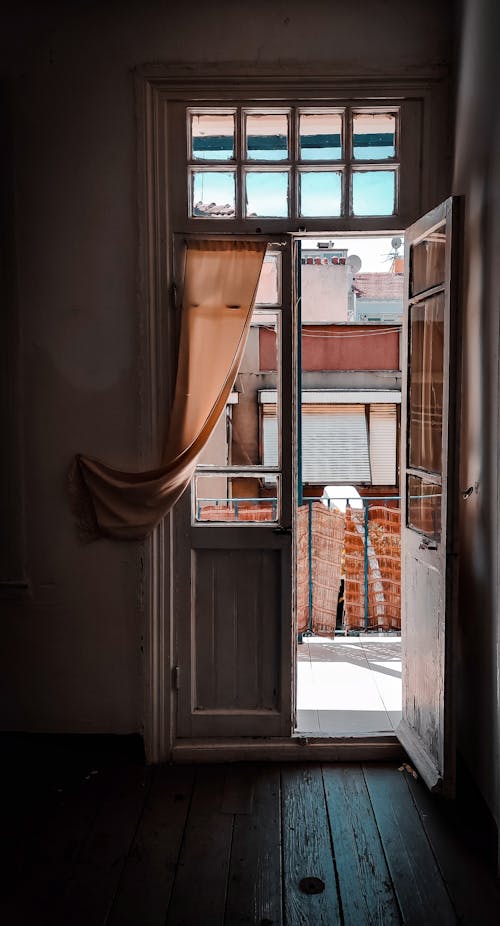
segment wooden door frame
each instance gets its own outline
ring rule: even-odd
[[[173,395],[177,336],[171,243],[172,239],[166,181],[168,137],[167,109],[169,100],[223,99],[234,93],[235,86],[249,98],[262,92],[285,98],[364,99],[368,102],[387,99],[419,99],[422,104],[421,172],[414,182],[418,184],[418,215],[446,196],[449,183],[449,166],[445,156],[436,161],[435,153],[447,150],[448,92],[447,73],[440,68],[409,77],[398,72],[384,77],[363,76],[327,71],[316,73],[298,67],[264,71],[260,66],[207,67],[206,73],[193,75],[192,69],[155,65],[137,67],[135,78],[137,131],[138,215],[137,316],[139,346],[140,464],[145,467],[156,465],[163,445],[167,418]],[[140,593],[143,628],[144,678],[143,729],[147,762],[224,759],[231,756],[261,758],[305,758],[304,744],[308,744],[307,758],[344,759],[390,758],[401,753],[395,737],[364,737],[329,740],[298,739],[265,741],[259,744],[215,742],[205,747],[198,743],[175,744],[176,695],[173,676],[175,664],[172,567],[173,539],[172,518],[168,515],[140,547],[142,577]],[[408,224],[418,216],[398,216],[398,222]],[[337,229],[347,231],[345,220],[340,220]]]

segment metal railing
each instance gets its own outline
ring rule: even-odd
[[[241,510],[248,509],[248,505],[256,505],[260,504],[264,507],[271,507],[271,516],[268,521],[277,521],[277,507],[278,501],[276,497],[264,498],[251,498],[243,497],[239,498],[229,497],[218,497],[216,498],[198,497],[196,504],[196,521],[203,522],[202,512],[205,505],[209,505],[217,508],[225,508],[234,513],[234,520],[237,521]]]

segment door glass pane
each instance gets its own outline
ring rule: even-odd
[[[299,135],[300,157],[302,161],[340,160],[342,156],[342,115],[333,113],[299,113]]]
[[[245,217],[287,217],[289,213],[289,176],[287,171],[246,171],[245,176]]]
[[[261,310],[257,307],[253,314],[245,350],[229,401],[198,461],[199,464],[220,467],[259,465],[278,466],[278,444],[276,444],[277,458],[271,462],[264,459],[261,417],[262,396],[271,389],[274,401],[280,409],[280,386],[278,372],[278,313]]]
[[[281,303],[281,252],[272,252],[265,255],[256,295],[255,304],[263,306],[279,306]]]
[[[234,144],[235,124],[234,114],[227,114],[205,113],[201,114],[191,113],[191,130],[192,158],[203,160],[230,160],[234,158],[235,152]]]
[[[445,263],[446,227],[444,223],[424,239],[411,247],[410,262],[410,292],[412,296],[443,283],[445,279]]]
[[[376,170],[369,171],[355,171],[352,175],[352,194],[353,214],[357,216],[376,216],[393,215],[395,211],[396,171]]]
[[[195,478],[194,507],[194,522],[225,522],[240,523],[277,521],[279,516],[278,505],[278,493],[279,475],[270,473],[248,474],[237,474],[220,473],[198,473]]]
[[[440,294],[410,307],[409,321],[410,335],[409,408],[409,466],[423,469],[440,474],[442,466],[443,365],[444,325],[444,295]]]
[[[341,212],[342,173],[333,171],[305,171],[299,173],[300,189],[300,216],[339,216]]]
[[[441,534],[441,507],[442,487],[425,479],[425,477],[409,475],[407,485],[407,520],[408,526],[412,527],[439,541]]]
[[[191,213],[192,217],[227,218],[235,218],[235,171],[213,171],[192,169],[191,174]]]
[[[246,130],[246,159],[251,160],[266,160],[279,161],[288,159],[288,114],[253,114],[247,113],[245,118]]]
[[[353,158],[361,160],[381,160],[395,157],[395,140],[396,118],[395,114],[379,113],[358,113],[353,116]]]

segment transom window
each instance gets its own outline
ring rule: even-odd
[[[189,217],[195,219],[235,220],[361,217],[397,216],[399,203],[400,133],[400,107],[358,107],[350,106],[328,108],[291,106],[283,107],[233,107],[187,108],[187,172]]]

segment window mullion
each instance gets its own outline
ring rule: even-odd
[[[349,216],[353,214],[352,199],[352,183],[351,178],[352,172],[351,168],[352,154],[352,107],[347,105],[344,115],[343,138],[344,151],[343,152],[345,165],[343,175],[343,199],[341,212],[342,216]]]

